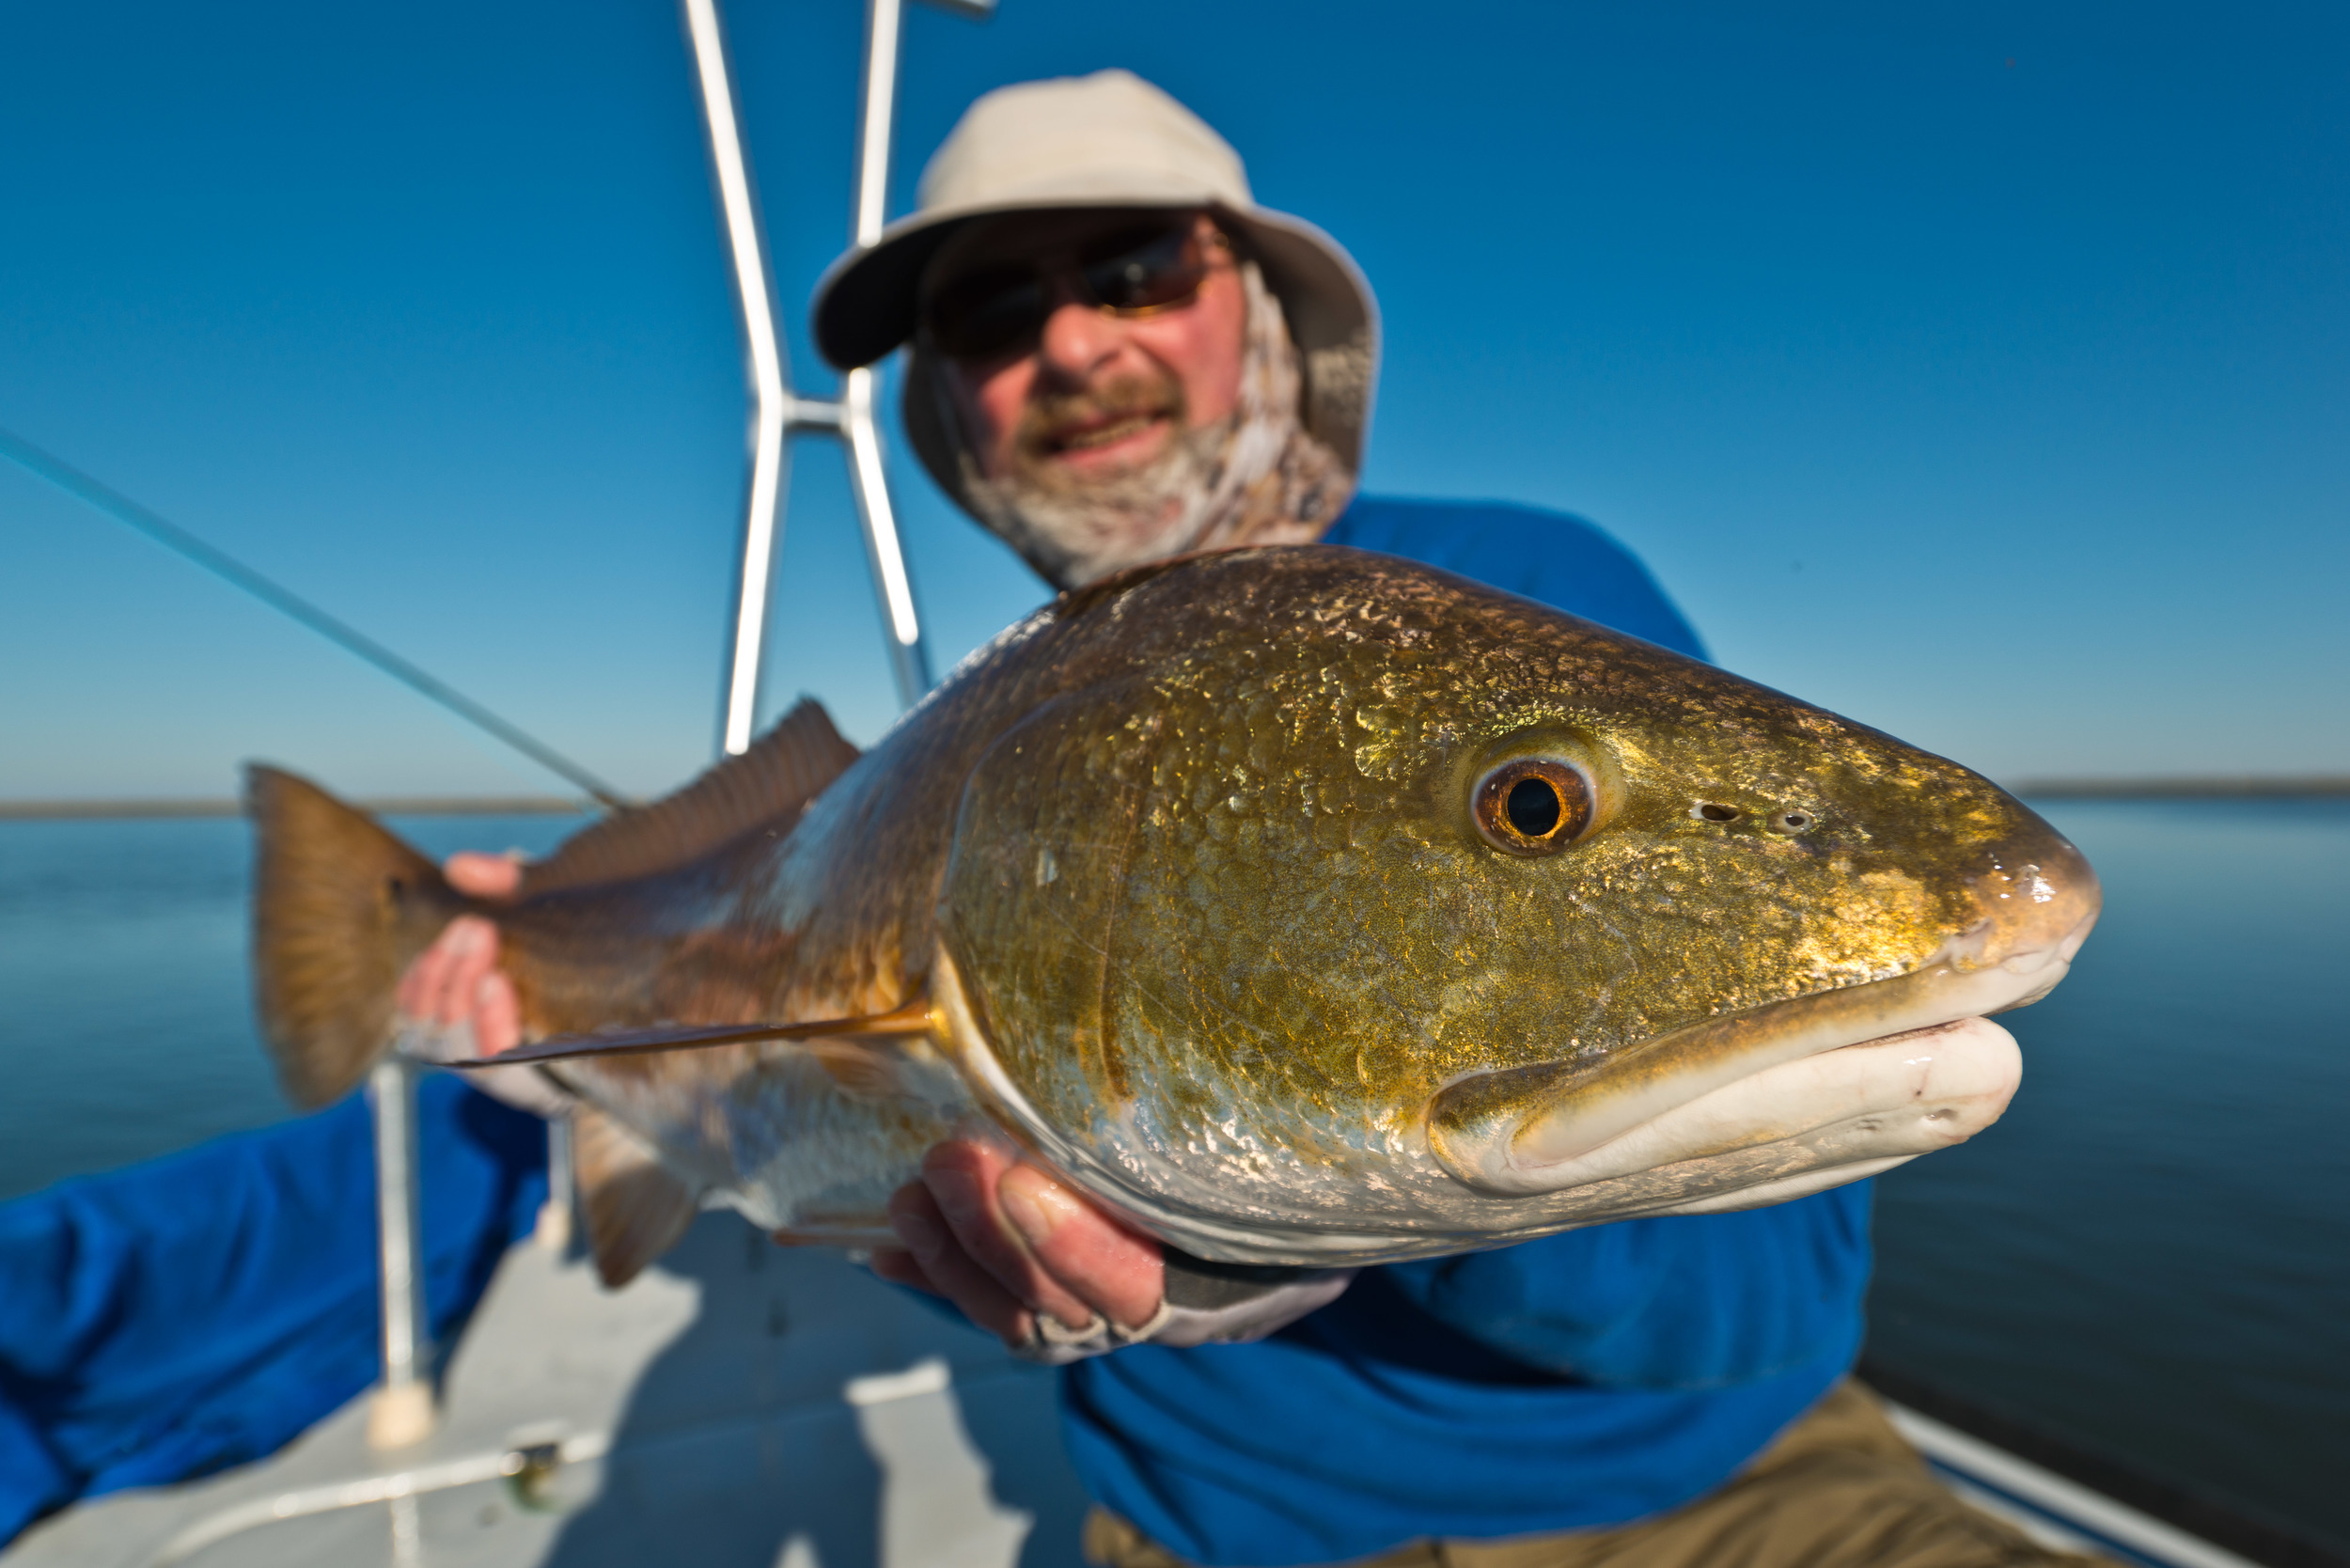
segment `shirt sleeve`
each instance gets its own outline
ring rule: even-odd
[[[361,1090],[331,1107],[155,1160],[67,1182],[0,1205],[0,1546],[41,1513],[82,1496],[177,1481],[270,1454],[365,1388],[380,1372],[374,1174],[369,1108]],[[438,1073],[417,1086],[426,1302],[431,1334],[445,1342],[480,1296],[509,1244],[527,1231],[544,1196],[544,1124]]]
[[[1747,1383],[1803,1365],[1837,1349],[1852,1333],[1869,1274],[1869,1189],[1862,1182],[1783,1204],[1735,1213],[1629,1220],[1556,1235],[1499,1250],[1386,1266],[1386,1282],[1422,1310],[1491,1351],[1528,1367],[1604,1388],[1693,1390]]]
[[[1694,628],[1636,556],[1596,525],[1572,514],[1501,502],[1463,502],[1363,496],[1356,499],[1326,537],[1328,542],[1401,556],[1543,604],[1692,657],[1705,660],[1708,652]]]

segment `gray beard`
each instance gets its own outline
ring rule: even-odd
[[[1198,550],[1261,543],[1312,541],[1326,529],[1352,494],[1353,477],[1331,450],[1304,429],[1298,416],[1301,384],[1297,356],[1279,306],[1253,262],[1242,266],[1248,319],[1240,397],[1231,416],[1206,427],[1182,430],[1151,463],[1121,474],[1080,481],[1046,465],[1022,463],[1010,474],[992,479],[980,474],[966,447],[962,456],[965,498],[978,518],[1058,588],[1075,588],[1139,565]]]
[[[1209,504],[1234,432],[1230,420],[1207,428],[1181,431],[1149,464],[1086,483],[1055,482],[1060,476],[1020,472],[998,480],[970,475],[965,493],[982,523],[1014,548],[1047,580],[1063,588],[1081,587],[1134,566],[1197,549],[1213,524]]]

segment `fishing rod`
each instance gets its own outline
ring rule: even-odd
[[[52,485],[260,600],[575,785],[609,811],[626,809],[632,802],[594,774],[345,622],[175,524],[5,429],[0,429],[0,454]]]

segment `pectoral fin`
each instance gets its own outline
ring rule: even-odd
[[[926,993],[885,1014],[786,1023],[760,1022],[733,1025],[669,1027],[559,1037],[519,1046],[494,1057],[449,1061],[446,1066],[468,1070],[599,1057],[637,1055],[779,1040],[812,1040],[896,1041],[918,1036],[945,1040],[945,1025],[937,1016]]]
[[[573,1169],[589,1246],[602,1281],[612,1289],[625,1284],[681,1238],[699,1210],[696,1194],[686,1182],[661,1165],[651,1151],[605,1114],[583,1106],[572,1118]]]

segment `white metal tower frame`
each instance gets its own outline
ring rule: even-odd
[[[791,390],[729,65],[718,0],[682,0],[717,181],[749,357],[753,404],[751,463],[730,660],[724,698],[721,750],[735,755],[747,747],[756,719],[773,559],[780,540],[788,473],[788,436],[802,432],[836,435],[843,441],[898,696],[909,707],[927,690],[932,678],[885,476],[874,410],[875,376],[868,368],[848,372],[837,400],[800,397]],[[873,243],[884,229],[903,0],[869,0],[852,231],[856,244]],[[993,0],[936,0],[948,8],[981,18],[993,12]]]

